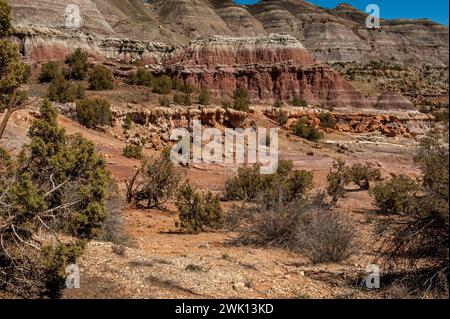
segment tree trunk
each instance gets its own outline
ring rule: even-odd
[[[0,124],[0,139],[2,139],[4,131],[5,131],[6,127],[7,124],[11,116],[17,109],[15,108],[8,108],[5,113],[1,123]]]

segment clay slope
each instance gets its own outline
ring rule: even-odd
[[[242,87],[247,89],[253,97],[261,99],[272,99],[281,98],[286,100],[295,97],[300,97],[315,105],[320,104],[336,106],[364,106],[361,95],[336,72],[326,66],[316,64],[315,60],[307,51],[298,40],[291,36],[285,35],[269,35],[271,36],[234,38],[226,37],[214,37],[194,41],[185,49],[180,50],[174,54],[172,58],[166,61],[166,68],[169,73],[197,87],[207,89],[215,95],[231,95],[237,87]]]
[[[110,35],[114,33],[113,29],[100,12],[94,2],[90,0],[60,0],[56,1],[52,0],[11,0],[7,2],[11,5],[13,16],[13,20],[16,25],[22,26],[26,26],[30,25],[35,27],[56,28],[65,28],[65,11],[68,5],[73,4],[78,5],[82,21],[82,30],[102,35]]]

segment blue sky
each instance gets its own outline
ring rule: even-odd
[[[440,23],[447,25],[449,24],[449,0],[429,0],[425,1],[421,0],[307,0],[310,2],[324,7],[333,8],[340,3],[345,2],[350,4],[364,11],[368,4],[376,4],[380,6],[382,18],[390,19],[397,18],[427,18]],[[236,0],[234,1],[243,4],[250,4],[258,2],[257,0]]]

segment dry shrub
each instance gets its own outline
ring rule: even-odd
[[[313,263],[340,262],[350,257],[355,254],[359,246],[357,241],[356,226],[350,219],[337,212],[323,210],[310,213],[305,217],[305,222],[299,228],[298,236],[299,244],[303,253],[306,254]]]
[[[170,157],[170,149],[166,149],[162,153],[159,158],[152,158],[154,159],[144,161],[141,167],[136,171],[131,180],[126,181],[127,193],[127,202],[136,204],[139,208],[143,206],[147,208],[159,207],[174,195],[181,180],[181,173],[177,170]],[[143,205],[142,202],[147,203]]]
[[[378,194],[377,204],[386,211],[385,205],[390,202],[397,207],[392,213],[402,213],[384,221],[386,231],[384,241],[379,253],[389,272],[399,272],[408,284],[413,287],[419,292],[432,292],[448,298],[449,252],[448,246],[449,240],[449,218],[448,193],[449,159],[448,128],[444,130],[433,130],[422,140],[414,160],[422,172],[421,182],[418,186],[410,181],[405,186],[404,182],[399,185],[402,187],[392,187],[398,184],[394,179],[388,184],[390,192]],[[415,188],[419,189],[415,196],[411,194]],[[401,200],[397,200],[398,196]]]
[[[277,247],[303,253],[314,263],[323,262],[338,262],[346,259],[355,253],[358,246],[357,235],[354,225],[350,220],[334,212],[329,211],[329,206],[325,202],[325,193],[319,192],[308,198],[292,201],[285,201],[281,200],[277,203],[269,203],[265,200],[260,202],[260,205],[246,210],[246,225],[239,230],[240,234],[234,242],[238,244],[253,245],[265,247]]]

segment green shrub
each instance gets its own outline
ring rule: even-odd
[[[240,111],[249,112],[251,103],[248,93],[244,88],[238,87],[234,92],[234,99],[233,108]]]
[[[231,109],[233,106],[232,102],[228,101],[224,101],[226,100],[222,101],[221,102],[222,108],[226,109],[224,110]]]
[[[278,99],[276,99],[273,105],[274,108],[280,108],[284,106],[284,104],[282,100]]]
[[[384,183],[378,183],[372,192],[375,199],[376,206],[385,214],[407,214],[414,209],[415,195],[419,189],[418,184],[410,177],[403,175],[399,175]]]
[[[229,179],[225,183],[225,189],[224,198],[228,200],[245,200],[254,201],[263,198],[269,205],[280,200],[287,201],[291,201],[304,195],[312,187],[313,181],[313,176],[311,172],[305,171],[292,171],[293,165],[292,161],[279,161],[277,172],[274,174],[260,174],[260,165],[247,166],[243,166],[238,169],[237,175]]]
[[[85,87],[81,84],[77,84],[79,85],[74,86],[73,91],[74,91],[74,95],[75,99],[79,99],[77,100],[84,99],[85,97]]]
[[[127,130],[131,128],[133,124],[133,122],[132,118],[130,114],[126,114],[126,115],[123,122],[122,128],[125,130]]]
[[[57,76],[62,75],[62,72],[58,63],[54,61],[49,61],[42,66],[41,72],[39,76],[39,81],[42,83],[47,83],[53,81]]]
[[[130,74],[128,79],[128,83],[130,84],[144,86],[149,87],[153,86],[154,80],[153,74],[149,71],[142,68],[138,68],[137,71]]]
[[[127,144],[123,150],[123,155],[128,158],[141,159],[142,159],[143,154],[142,153],[142,145],[135,145]]]
[[[297,97],[294,97],[290,102],[291,105],[297,107],[305,107],[307,106],[307,102],[304,100]]]
[[[213,195],[210,191],[206,195],[194,190],[187,182],[185,185],[181,186],[177,193],[177,200],[176,205],[179,211],[179,217],[180,221],[177,225],[185,231],[195,233],[207,230],[209,228],[216,229],[221,227],[223,223],[223,214],[218,195]]]
[[[104,99],[96,99],[92,100],[84,99],[86,100],[81,100],[76,103],[76,108],[77,118],[80,123],[89,128],[95,128],[99,126],[111,125],[112,121],[112,115],[109,102]]]
[[[0,37],[5,37],[9,36],[13,28],[12,29],[11,13],[11,9],[6,0],[0,0]]]
[[[280,126],[282,126],[286,125],[288,120],[287,116],[285,112],[281,110],[278,110],[277,113],[277,121]]]
[[[167,96],[161,96],[159,99],[159,105],[163,107],[170,107],[171,103],[169,97]]]
[[[405,176],[399,176],[386,183],[382,184],[375,194],[376,202],[381,211],[397,215],[381,220],[385,234],[380,255],[385,262],[385,269],[397,273],[397,277],[419,296],[426,294],[436,295],[440,298],[448,298],[449,254],[448,244],[449,240],[449,199],[448,195],[449,171],[448,127],[430,131],[421,141],[414,160],[421,170],[421,184]]]
[[[65,79],[62,74],[58,74],[50,83],[48,87],[48,96],[49,100],[58,102],[62,103],[73,102],[75,99],[75,89],[71,83]]]
[[[185,83],[183,83],[179,89],[179,91],[185,94],[192,94],[194,92],[194,88],[191,84]]]
[[[323,139],[323,133],[321,132],[308,122],[308,119],[304,117],[300,119],[294,127],[293,130],[294,134],[302,138],[304,138],[310,141],[318,142],[322,137]]]
[[[325,112],[321,112],[318,116],[320,120],[321,124],[320,123],[321,127],[326,128],[335,129],[336,127],[336,121],[334,117],[331,113]]]
[[[373,168],[370,164],[366,163],[367,164],[362,164],[358,163],[351,167],[352,181],[362,189],[365,190],[369,190],[371,181],[381,180],[381,173],[379,169]]]
[[[210,104],[210,95],[208,91],[204,89],[204,90],[201,91],[198,97],[198,103],[202,105],[207,106]]]
[[[172,89],[172,80],[169,76],[165,75],[158,76],[160,77],[155,78],[153,92],[154,93],[165,95],[170,94]]]
[[[159,207],[172,197],[176,191],[181,179],[181,177],[175,166],[170,158],[170,150],[164,150],[160,157],[144,161],[141,166],[136,172],[130,181],[126,181],[127,191],[127,203],[133,203],[139,207],[143,206],[148,208]]]
[[[40,108],[40,116],[31,124],[28,134],[31,142],[22,149],[21,155],[0,178],[0,192],[2,196],[2,204],[0,208],[0,235],[2,242],[0,249],[0,275],[1,289],[6,289],[24,298],[58,298],[64,287],[66,266],[74,263],[88,241],[99,235],[108,214],[105,204],[108,194],[110,179],[104,159],[96,153],[93,143],[86,140],[79,135],[66,135],[64,130],[57,125],[57,112],[47,100]]]
[[[108,90],[113,89],[114,86],[113,81],[113,76],[110,70],[106,67],[102,65],[96,65],[91,72],[88,80],[89,84],[88,88],[91,90]]]
[[[173,102],[178,105],[189,106],[193,105],[189,94],[177,94],[179,93],[175,94],[173,98]]]
[[[84,80],[87,74],[89,67],[89,65],[87,61],[88,57],[86,52],[79,48],[78,47],[75,51],[66,57],[65,62],[68,65],[67,76],[69,79],[78,80]]]
[[[350,168],[346,166],[345,161],[341,160],[337,160],[333,162],[333,167],[327,177],[328,184],[326,189],[328,194],[332,197],[332,203],[335,204],[339,201],[338,200],[344,196],[346,192],[345,187],[347,185],[352,181],[352,172]]]

